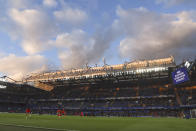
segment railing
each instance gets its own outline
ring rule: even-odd
[[[175,96],[173,95],[158,95],[156,96],[137,96],[133,97],[135,96],[131,97],[113,97],[99,98],[73,98],[59,99],[38,99],[35,101],[41,101],[39,102],[46,101],[77,101],[92,100],[118,100],[133,99],[141,99],[156,98],[175,98]]]

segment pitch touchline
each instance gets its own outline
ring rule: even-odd
[[[81,131],[79,130],[65,129],[61,129],[51,128],[40,127],[32,126],[18,125],[14,124],[10,124],[0,123],[0,125],[8,126],[12,126],[19,127],[28,128],[41,129],[50,130],[63,131]]]

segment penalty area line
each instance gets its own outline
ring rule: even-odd
[[[70,129],[64,129],[50,128],[42,127],[32,126],[28,126],[22,125],[12,124],[0,123],[0,125],[7,126],[11,126],[20,127],[27,128],[40,129],[48,130],[61,131],[79,131],[81,130],[76,130],[72,129],[74,130]]]

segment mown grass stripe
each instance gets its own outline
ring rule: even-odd
[[[12,124],[0,123],[0,125],[8,126],[12,126],[19,127],[28,128],[41,129],[48,130],[61,131],[79,131],[81,130],[68,129],[64,129],[50,128],[43,127],[29,126],[22,125]]]

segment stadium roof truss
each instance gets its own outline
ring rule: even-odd
[[[116,82],[117,83],[123,81],[123,82],[128,81],[132,81],[142,79],[163,78],[168,77],[168,72],[169,68],[176,67],[175,62],[173,56],[169,56],[171,57],[166,58],[150,60],[138,61],[131,62],[123,64],[99,67],[86,68],[70,70],[66,70],[47,73],[41,73],[33,74],[24,79],[23,82],[28,84],[33,85],[42,89],[48,90],[52,90],[55,86],[60,86],[72,84],[75,85],[80,85],[91,84],[106,81],[110,81],[114,83]]]

